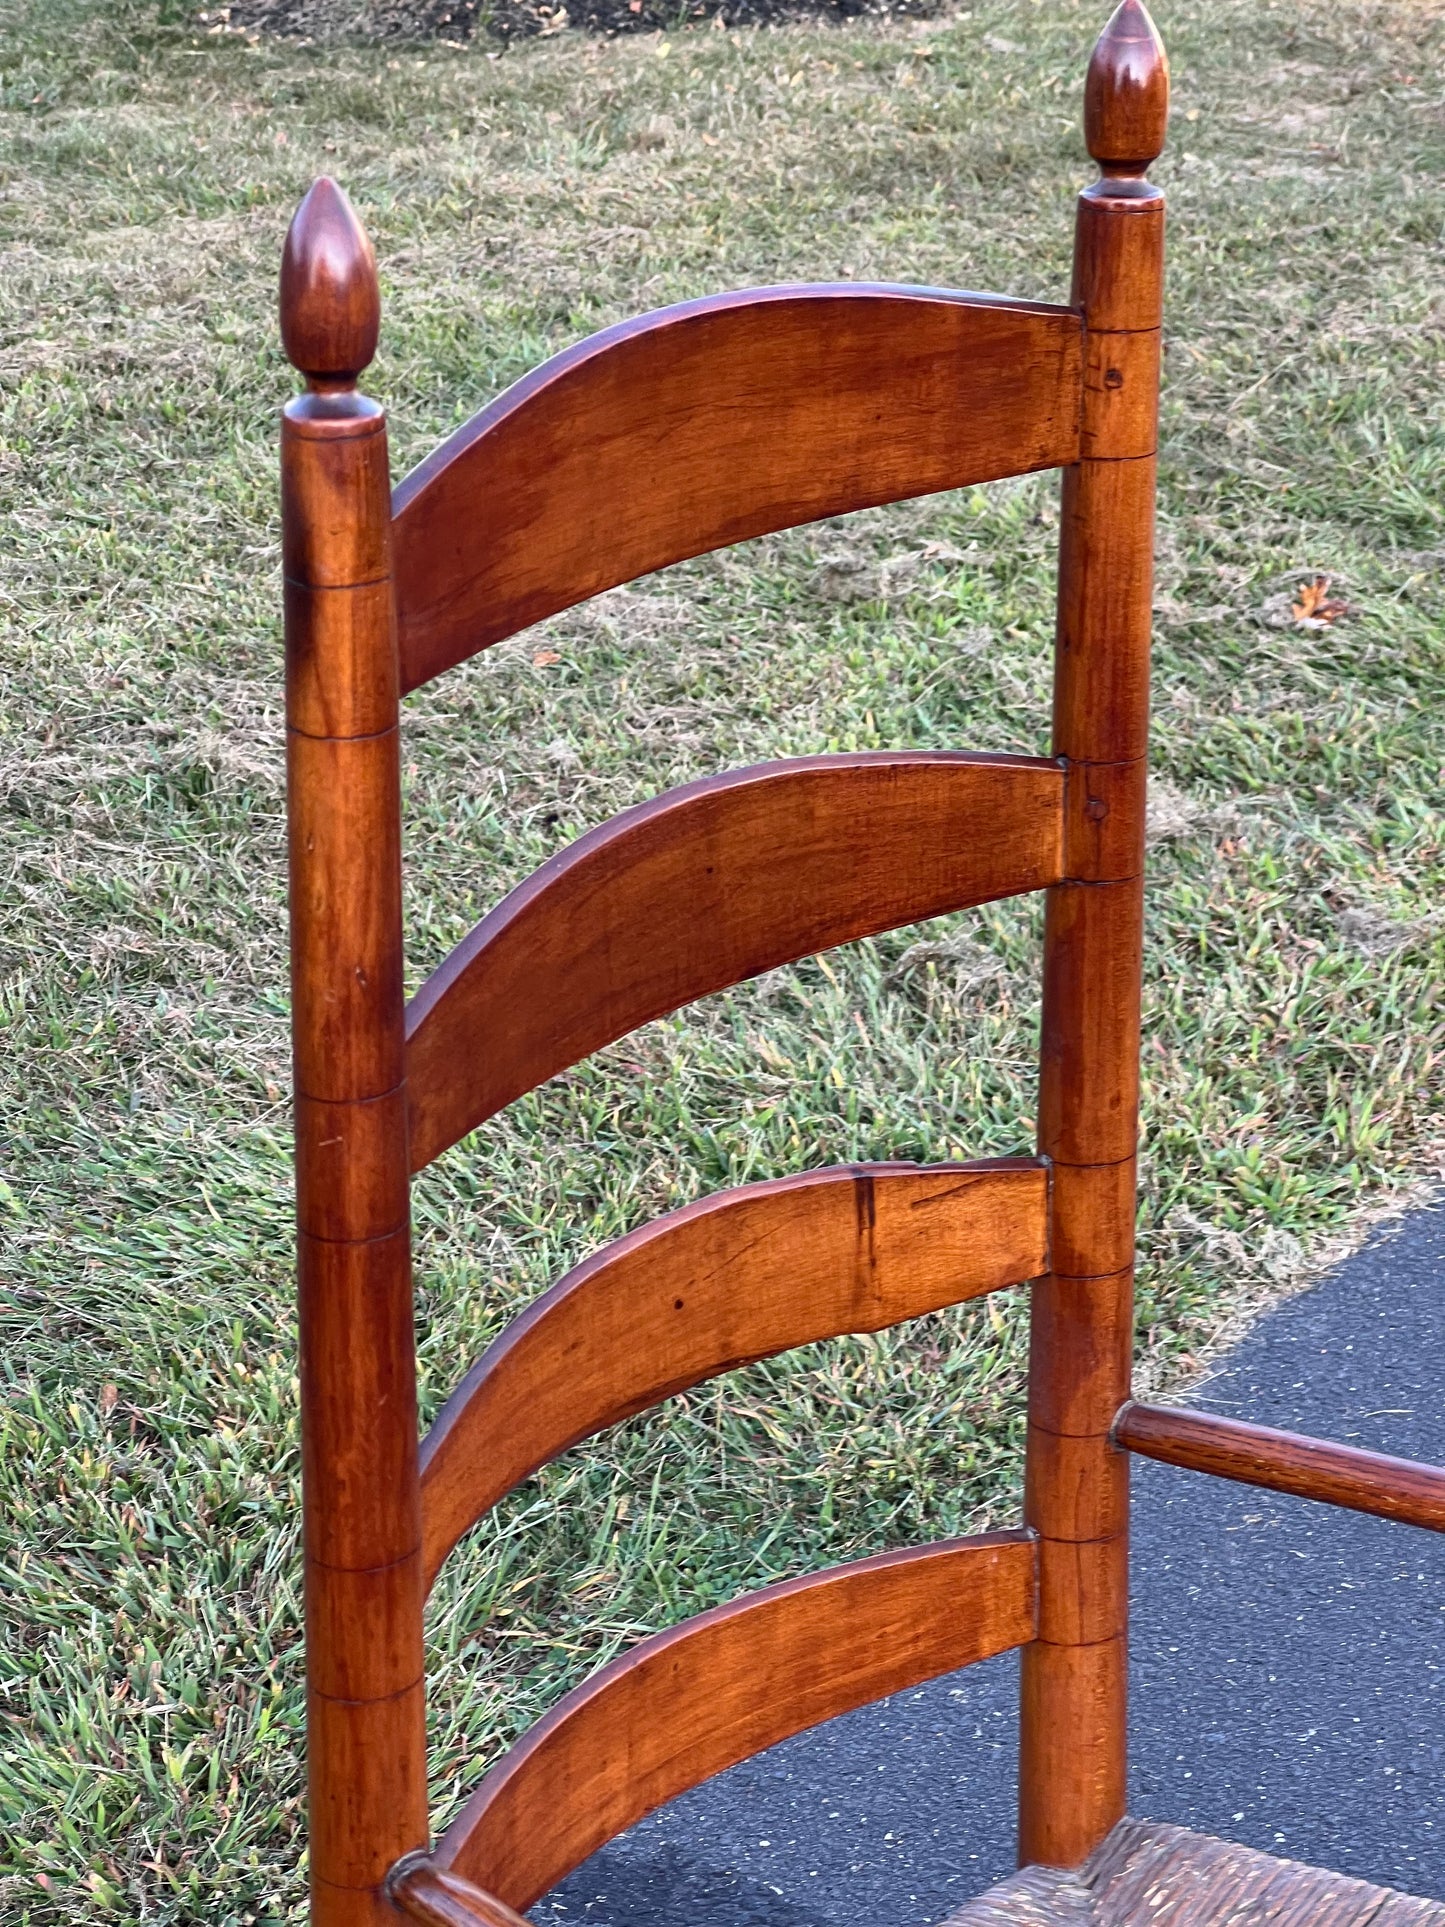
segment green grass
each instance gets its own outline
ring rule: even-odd
[[[391,407],[398,471],[538,356],[630,311],[736,283],[854,274],[1058,296],[1067,283],[1081,71],[1104,0],[990,0],[940,22],[590,43],[567,35],[514,52],[290,47],[195,35],[129,1],[15,0],[0,32],[0,467],[5,483],[3,750],[4,1429],[0,1903],[16,1923],[282,1921],[301,1906],[301,1768],[274,439],[284,395],[271,292],[285,221],[315,171],[337,173],[365,213],[384,267],[385,346],[369,385]],[[1174,143],[1157,172],[1173,197],[1154,740],[1163,790],[1150,897],[1140,1344],[1156,1382],[1439,1159],[1442,850],[1442,305],[1445,139],[1439,5],[1328,0],[1160,0],[1178,83]],[[1045,748],[1055,484],[1047,478],[859,517],[677,569],[503,646],[411,703],[407,733],[412,964],[421,974],[503,889],[586,825],[697,772],[783,753],[885,745]],[[432,1608],[435,1805],[441,1817],[489,1758],[563,1688],[638,1632],[785,1572],[1009,1515],[1017,1487],[1024,1302],[1008,1297],[731,1376],[572,1454],[526,1487],[450,1561]],[[647,1029],[498,1117],[418,1184],[420,1348],[428,1410],[511,1311],[598,1242],[708,1188],[842,1158],[1000,1153],[1031,1144],[1038,916],[1010,904],[805,963]],[[1339,577],[1352,610],[1333,630],[1296,627],[1289,595],[1320,570]]]

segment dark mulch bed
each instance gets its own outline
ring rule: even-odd
[[[860,17],[929,17],[939,12],[939,0],[234,0],[230,6],[209,10],[200,17],[209,25],[228,25],[232,30],[313,40],[468,41],[479,35],[504,42],[577,28],[607,34],[670,30],[709,23],[722,27],[775,24],[801,18],[839,22]]]

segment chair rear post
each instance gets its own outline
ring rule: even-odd
[[[1065,879],[1047,893],[1039,1120],[1039,1150],[1051,1161],[1050,1275],[1036,1285],[1032,1304],[1025,1518],[1041,1537],[1039,1637],[1022,1652],[1020,1862],[1077,1866],[1126,1811],[1127,1456],[1110,1443],[1111,1419],[1129,1391],[1149,652],[1164,199],[1144,175],[1163,147],[1168,103],[1168,62],[1139,0],[1123,0],[1097,44],[1086,81],[1085,136],[1102,176],[1078,201],[1073,298],[1086,324],[1080,461],[1064,474],[1053,746],[1067,768]]]
[[[309,385],[284,411],[282,438],[292,975],[304,1481],[311,1902],[315,1927],[379,1927],[398,1918],[383,1885],[391,1864],[427,1843],[419,1488],[404,1088],[397,664],[390,557],[390,483],[384,412],[355,388],[376,347],[380,298],[371,248],[341,190],[322,179],[302,202],[288,236],[281,281],[281,326],[287,354]]]

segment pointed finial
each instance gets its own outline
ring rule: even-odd
[[[286,240],[280,277],[280,317],[283,342],[288,358],[315,389],[350,388],[375,355],[380,325],[380,295],[374,254],[369,240],[344,192],[327,176],[315,181],[295,213]]]
[[[1107,177],[1141,177],[1164,148],[1169,102],[1169,69],[1163,42],[1141,0],[1122,0],[1097,41],[1088,71],[1085,90],[1085,133],[1088,150]]]

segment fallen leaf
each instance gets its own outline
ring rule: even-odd
[[[1296,598],[1291,606],[1292,615],[1297,622],[1332,623],[1347,612],[1348,606],[1344,599],[1330,594],[1331,578],[1321,574],[1309,582],[1301,584]]]
[[[547,667],[557,664],[561,659],[560,655],[555,651],[545,649],[534,652],[532,659],[533,667]]]

